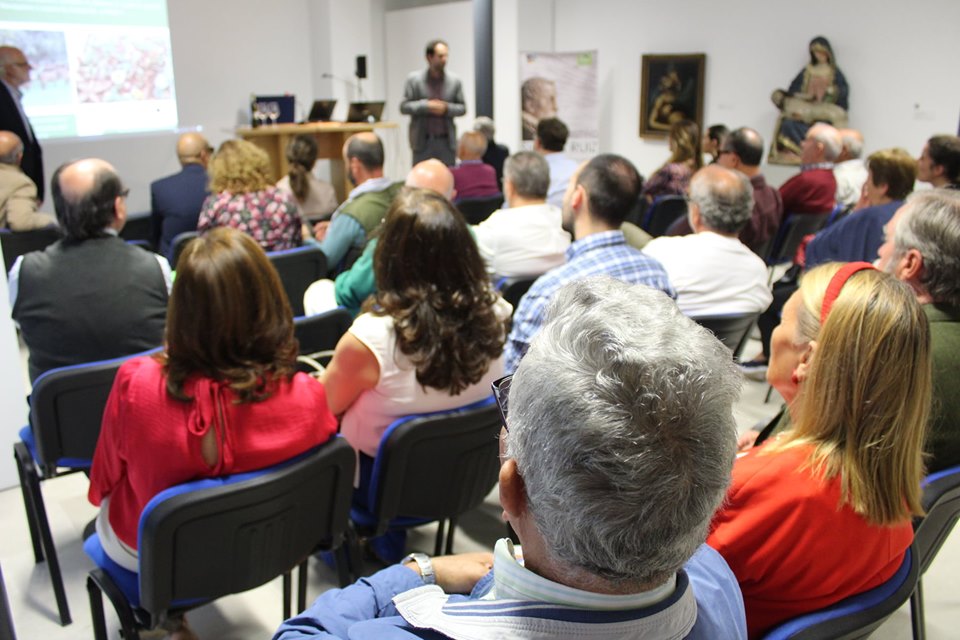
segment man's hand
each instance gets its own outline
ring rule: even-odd
[[[437,585],[441,587],[445,593],[457,593],[468,594],[480,579],[489,572],[493,565],[493,554],[489,552],[482,552],[478,553],[466,553],[448,556],[433,557],[432,560]],[[419,568],[415,562],[408,562],[404,566],[411,569],[419,574]]]
[[[444,115],[447,110],[447,104],[445,101],[436,99],[431,99],[427,101],[427,107],[429,112],[433,115]]]
[[[322,242],[325,238],[328,231],[330,225],[330,221],[320,221],[315,224],[313,228],[314,237],[318,242]]]

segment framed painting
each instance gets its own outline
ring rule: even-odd
[[[665,138],[672,124],[680,120],[693,120],[702,130],[705,66],[706,54],[695,54],[661,55],[642,55],[639,133],[640,137]]]

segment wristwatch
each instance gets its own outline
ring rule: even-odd
[[[423,583],[429,585],[436,584],[436,580],[432,562],[429,556],[423,553],[410,553],[400,561],[402,565],[412,561],[416,563],[419,569]]]

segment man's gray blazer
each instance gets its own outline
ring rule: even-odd
[[[404,99],[400,107],[401,114],[412,116],[409,128],[409,136],[411,148],[415,153],[427,146],[427,118],[429,114],[427,103],[430,97],[427,81],[428,70],[412,72],[406,80],[404,90]],[[455,150],[457,145],[456,127],[452,118],[466,114],[466,107],[461,82],[457,76],[445,70],[442,99],[449,104],[445,117],[449,144],[451,149]]]

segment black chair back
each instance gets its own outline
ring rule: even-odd
[[[390,520],[398,516],[443,520],[452,519],[479,505],[497,482],[499,472],[498,437],[501,426],[497,405],[492,402],[481,407],[415,418],[389,429],[377,455],[375,474],[374,503],[370,508],[377,521],[377,534],[383,534]]]
[[[750,332],[760,313],[751,313],[749,314],[737,314],[695,317],[690,318],[710,331],[727,347],[732,351],[734,358],[738,358],[746,344]]]
[[[293,464],[239,483],[178,494],[158,504],[141,524],[140,553],[140,607],[155,619],[170,609],[173,602],[198,598],[211,599],[255,588],[294,568],[319,547],[337,546],[347,527],[356,455],[344,439],[336,437]]]
[[[28,231],[14,232],[0,229],[0,245],[2,249],[4,260],[4,275],[8,274],[16,260],[20,256],[33,251],[42,250],[62,237],[58,227],[47,227]]]
[[[512,305],[515,311],[524,294],[529,290],[533,283],[537,280],[539,276],[528,276],[530,277],[510,278],[506,278],[498,283],[498,288],[503,298]]]
[[[312,356],[321,352],[328,352],[334,350],[337,343],[352,325],[353,319],[349,312],[342,308],[337,308],[318,315],[294,318],[294,332],[299,344],[299,354],[307,356]]]
[[[807,213],[799,214],[795,213],[786,215],[775,236],[771,241],[764,260],[769,267],[785,262],[792,261],[797,249],[805,236],[816,233],[828,219],[832,212],[823,213]]]
[[[915,522],[915,543],[919,557],[920,573],[925,573],[960,518],[960,466],[932,474],[924,488],[923,503],[926,515]]]
[[[645,214],[644,222],[642,228],[655,238],[664,234],[671,225],[679,218],[687,214],[687,204],[685,196],[675,195],[657,197]]]
[[[151,214],[147,212],[135,214],[128,216],[123,228],[119,234],[122,239],[140,245],[152,251],[157,250],[153,243]]]
[[[266,253],[276,268],[295,317],[304,315],[303,296],[310,284],[327,276],[328,267],[325,254],[316,246],[305,246],[287,250]]]
[[[173,239],[171,243],[170,265],[173,270],[176,270],[179,258],[188,243],[199,235],[197,231],[187,231],[176,235]]]
[[[0,640],[16,640],[16,636],[13,624],[13,620],[2,571],[0,569]]]
[[[456,206],[466,220],[468,224],[475,225],[483,221],[502,206],[504,200],[502,194],[486,198],[464,199],[456,202]]]

